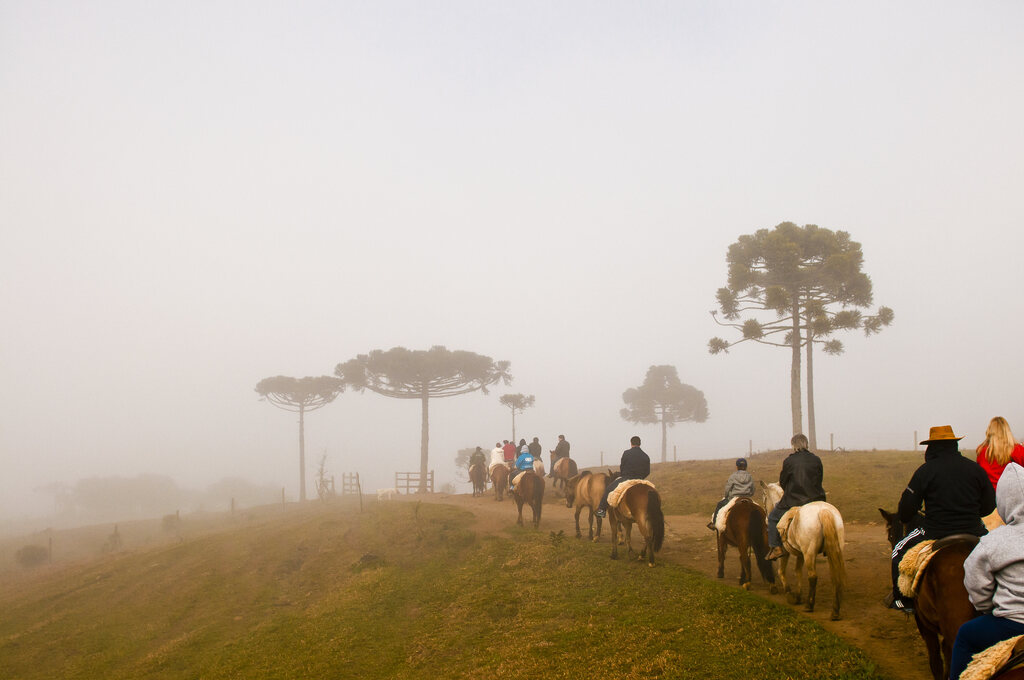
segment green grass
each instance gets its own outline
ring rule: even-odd
[[[821,453],[824,472],[823,485],[828,495],[828,501],[837,507],[846,521],[880,521],[878,507],[894,510],[902,492],[916,468],[923,463],[923,452],[891,451]],[[650,478],[662,495],[666,513],[673,514],[710,514],[722,494],[726,480],[735,469],[735,457],[724,460],[687,461],[653,465]],[[749,470],[756,481],[777,482],[783,461],[789,452],[778,451],[753,455],[749,460]]]
[[[561,539],[530,529],[513,529],[500,536],[479,536],[469,529],[471,516],[452,507],[397,502],[351,515],[352,506],[311,504],[308,508],[174,546],[105,558],[85,567],[56,567],[41,573],[6,577],[0,589],[0,678],[539,678],[619,677],[624,678],[878,678],[871,662],[805,617],[741,590],[714,583],[691,571],[663,563],[653,570],[633,560],[609,561],[607,545]]]

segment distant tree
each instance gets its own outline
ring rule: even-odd
[[[816,429],[813,388],[813,347],[819,344],[827,354],[838,355],[844,351],[841,341],[829,338],[837,331],[859,328],[870,336],[892,323],[895,314],[889,307],[880,307],[870,316],[858,310],[872,305],[872,285],[870,277],[862,272],[863,256],[860,243],[852,241],[848,232],[785,222],[771,230],[761,229],[751,235],[743,235],[727,249],[728,285],[717,291],[718,310],[711,312],[717,324],[738,330],[741,337],[731,342],[718,337],[709,340],[709,352],[718,354],[739,343],[749,341],[791,349],[791,411],[793,433],[802,432],[801,383],[801,348],[806,348],[807,374],[808,435],[812,448],[816,448]]]
[[[681,382],[675,366],[667,365],[657,365],[649,368],[644,381],[640,387],[627,389],[622,396],[627,406],[619,412],[623,419],[636,424],[651,424],[660,423],[662,431],[661,462],[667,461],[667,428],[681,422],[705,422],[709,414],[706,400],[703,393],[692,386]]]
[[[515,417],[517,413],[522,414],[528,408],[534,406],[536,396],[532,395],[527,396],[520,393],[516,394],[504,394],[499,397],[499,402],[510,409],[512,414],[512,440],[515,444],[516,438]]]
[[[368,389],[384,396],[401,399],[417,399],[421,400],[422,422],[421,429],[420,492],[425,491],[428,468],[429,416],[428,399],[457,396],[478,390],[487,395],[487,387],[501,381],[508,385],[511,380],[509,372],[510,362],[496,361],[489,357],[466,351],[451,351],[443,346],[435,346],[428,350],[410,350],[403,347],[396,347],[389,350],[376,350],[336,365],[335,374],[347,384],[360,391]]]
[[[464,477],[468,480],[468,471],[469,457],[476,451],[476,446],[472,447],[459,449],[455,457],[455,464],[459,474],[459,478]]]
[[[299,413],[299,454],[300,476],[300,501],[306,501],[304,436],[304,417],[306,412],[320,408],[333,401],[345,388],[344,380],[331,376],[327,376],[296,378],[287,376],[276,376],[263,379],[257,385],[255,389],[263,399],[282,409]]]

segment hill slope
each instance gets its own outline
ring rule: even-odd
[[[606,545],[583,543],[527,529],[491,535],[471,531],[471,514],[451,507],[413,502],[379,505],[360,515],[349,504],[338,502],[265,517],[259,524],[225,531],[173,546],[105,557],[84,566],[58,566],[30,575],[7,575],[0,585],[0,676],[23,678],[426,678],[645,677],[879,678],[865,657],[806,619],[744,591],[711,583],[694,572],[667,563],[652,570],[632,561],[609,562]]]

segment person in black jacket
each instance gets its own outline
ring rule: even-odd
[[[910,548],[925,540],[938,539],[955,534],[985,535],[987,531],[981,518],[995,510],[995,493],[985,471],[974,460],[961,456],[957,442],[964,437],[956,437],[952,427],[947,425],[930,428],[929,438],[919,443],[926,445],[925,462],[915,472],[900,499],[897,514],[901,522],[912,524],[923,504],[925,513],[920,525],[911,531],[894,547],[891,566],[893,590],[886,603],[890,608],[912,612],[912,600],[903,596],[897,588],[899,562]]]
[[[594,514],[599,517],[605,517],[609,506],[608,499],[610,493],[625,480],[634,479],[645,479],[650,473],[650,458],[640,447],[641,441],[638,436],[633,436],[630,441],[631,448],[623,452],[620,462],[620,475],[607,485],[604,496]]]
[[[827,497],[822,487],[823,471],[821,459],[816,455],[808,450],[809,442],[804,434],[796,434],[790,439],[794,452],[784,460],[779,482],[783,490],[783,496],[767,516],[768,543],[771,549],[765,558],[773,561],[783,555],[782,543],[777,524],[784,513],[791,508],[815,501],[824,501]]]

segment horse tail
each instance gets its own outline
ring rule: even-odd
[[[665,530],[665,524],[660,497],[656,490],[651,489],[648,495],[648,502],[647,509],[648,519],[652,534],[654,552],[658,552],[661,548],[663,543]]]
[[[569,468],[568,476],[570,477],[574,476],[578,474],[578,467],[576,462],[571,459],[568,459],[568,470]]]
[[[764,581],[771,584],[775,583],[775,574],[771,564],[765,557],[769,550],[767,543],[765,514],[755,505],[749,514],[748,539],[750,545],[754,552],[759,571]]]
[[[822,509],[818,516],[822,528],[824,540],[824,546],[829,564],[831,577],[837,591],[845,584],[846,575],[843,554],[843,547],[839,537],[838,530],[834,516],[830,510]]]
[[[543,501],[544,489],[545,486],[543,478],[535,475],[535,482],[533,490],[533,502],[536,504],[538,519],[540,515]]]

